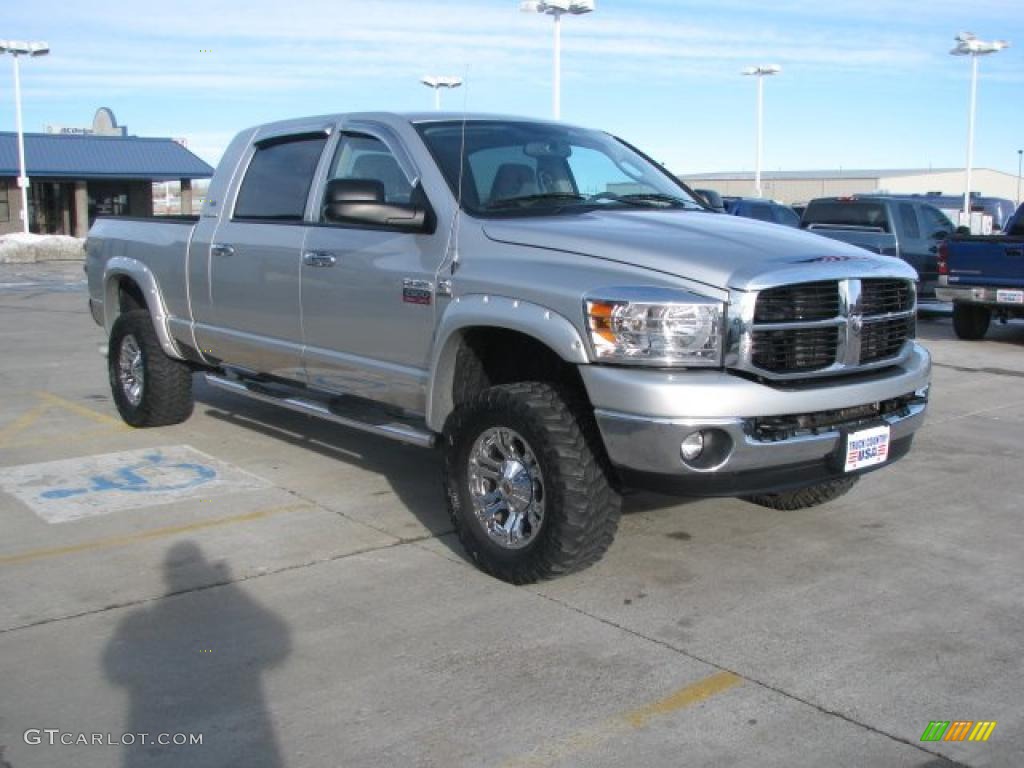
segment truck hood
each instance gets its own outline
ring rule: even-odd
[[[785,226],[708,212],[671,210],[615,210],[526,218],[485,220],[482,231],[492,241],[576,254],[647,268],[722,289],[756,290],[786,283],[849,277],[898,277],[916,280],[916,272],[900,259],[876,255],[844,243]]]

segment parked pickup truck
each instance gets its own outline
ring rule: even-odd
[[[956,335],[961,339],[974,340],[983,338],[987,332],[993,315],[1004,321],[1018,317],[1024,317],[1024,204],[1005,224],[1006,235],[996,236],[955,235],[941,247],[938,266],[939,284],[935,294],[939,300],[953,303],[953,324]]]
[[[939,244],[954,231],[954,225],[939,209],[919,198],[857,196],[834,198],[820,198],[810,201],[803,213],[801,227],[820,235],[850,243],[875,253],[900,257],[916,269],[920,277],[919,292],[921,296],[933,297],[937,279],[937,256]]]
[[[438,446],[444,451],[447,503],[461,542],[484,571],[521,584],[575,570],[599,560],[615,534],[623,489],[640,486],[690,494],[740,496],[779,510],[813,506],[845,494],[861,476],[904,456],[925,416],[930,378],[930,357],[915,341],[915,272],[905,263],[787,228],[708,212],[679,181],[631,146],[605,133],[555,123],[499,117],[365,113],[300,119],[245,129],[227,148],[197,219],[98,219],[86,244],[91,312],[107,332],[109,376],[117,408],[130,426],[153,427],[181,422],[191,414],[193,372],[203,372],[212,386],[417,446]]]

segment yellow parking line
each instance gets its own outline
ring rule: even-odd
[[[43,391],[33,393],[39,398],[49,403],[60,407],[87,418],[101,423],[120,427],[124,429],[131,429],[123,421],[119,419],[104,413],[98,412],[74,402],[67,400],[52,393]]]
[[[34,407],[24,413],[14,421],[0,429],[0,445],[4,444],[13,436],[32,426],[41,416],[48,406],[40,404]]]
[[[303,509],[314,509],[308,502],[296,504],[274,507],[243,514],[205,520],[183,525],[171,526],[130,534],[60,547],[34,550],[0,557],[0,565],[11,565],[71,554],[125,546],[135,543],[239,523],[249,522]]]
[[[612,739],[642,728],[655,718],[666,716],[694,705],[741,684],[744,678],[730,672],[722,671],[681,689],[657,701],[617,715],[593,726],[581,730],[557,741],[540,745],[530,754],[515,758],[503,764],[503,768],[540,768],[551,765],[583,752],[592,751]]]
[[[83,430],[67,431],[57,436],[52,435],[25,440],[4,443],[0,439],[0,450],[19,449],[43,445],[51,445],[58,441],[62,443],[72,444],[81,439],[104,434],[117,434],[123,430],[111,425],[88,428]]]

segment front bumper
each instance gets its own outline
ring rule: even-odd
[[[845,474],[835,460],[847,431],[885,422],[890,426],[890,458],[886,465],[906,453],[925,416],[930,375],[930,358],[924,349],[915,343],[911,354],[901,366],[870,375],[827,381],[815,388],[771,386],[721,371],[672,373],[583,366],[581,372],[595,408],[595,415],[610,459],[626,484],[698,495],[732,495],[778,491],[810,485]],[[705,450],[697,460],[686,462],[679,451],[682,441],[695,431],[705,431]],[[765,435],[759,426],[766,421],[807,425],[816,419],[826,419],[829,423]],[[842,413],[873,404],[887,405],[874,417],[857,411],[845,422]]]

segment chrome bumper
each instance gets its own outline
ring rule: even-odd
[[[1020,290],[1016,289],[978,286],[947,286],[936,287],[936,298],[941,301],[948,302],[962,302],[1011,309],[1024,310],[1024,305],[1017,303],[999,302],[997,294],[997,290]]]
[[[595,371],[581,370],[595,408],[596,418],[612,463],[620,468],[643,473],[698,479],[702,476],[755,472],[824,461],[835,454],[844,434],[838,429],[774,440],[761,440],[753,435],[752,421],[760,417],[807,414],[855,407],[916,394],[925,398],[930,380],[930,360],[927,351],[915,344],[911,355],[901,367],[851,383],[830,382],[817,389],[773,387],[722,372],[664,374],[655,390],[618,392],[617,398],[631,398],[634,406],[647,402],[654,414],[635,413],[630,409],[608,407],[608,386],[591,386]],[[924,421],[926,402],[910,404],[902,414],[883,417],[890,426],[893,443],[911,437]],[[708,436],[704,453],[696,461],[688,462],[681,457],[681,442],[689,435],[702,429]],[[638,371],[615,370],[616,374],[628,377]]]

